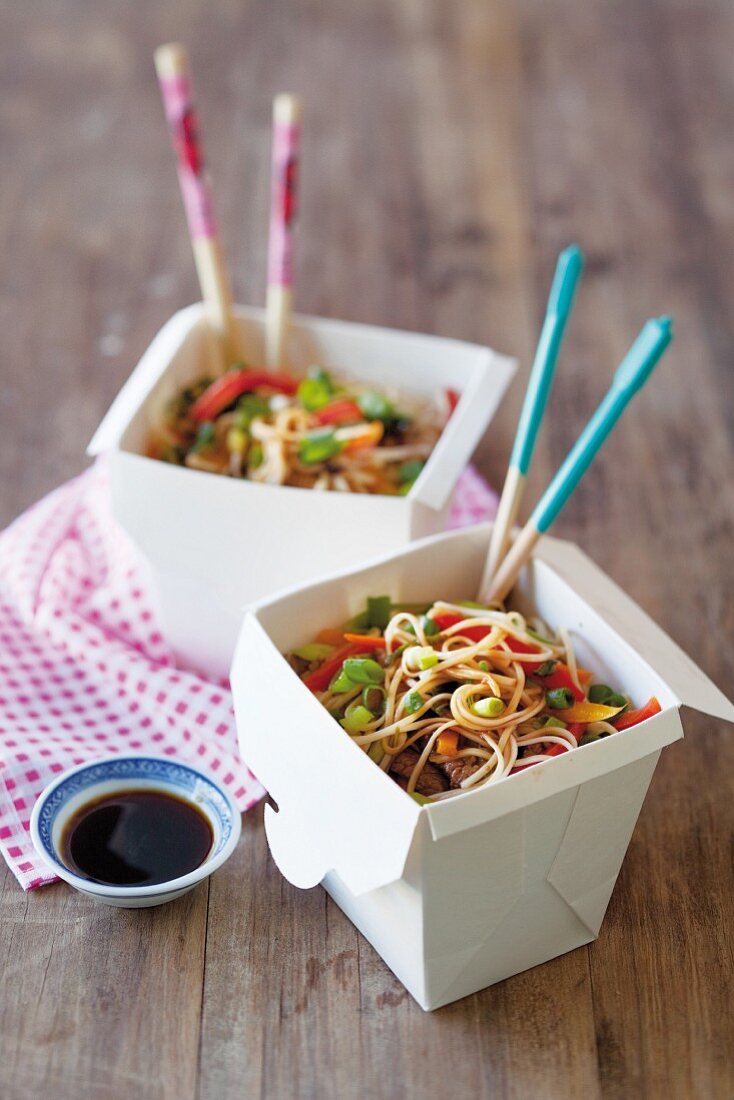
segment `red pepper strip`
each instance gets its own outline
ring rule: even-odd
[[[536,677],[542,684],[547,689],[565,688],[571,691],[575,700],[579,702],[584,701],[586,697],[583,691],[578,688],[571,677],[570,671],[564,663],[558,662],[553,672],[546,676],[538,676]]]
[[[331,403],[313,414],[316,420],[322,425],[338,424],[349,422],[359,422],[365,420],[362,410],[353,400],[343,399]]]
[[[459,402],[461,395],[454,389],[449,388],[445,390],[445,394],[449,410],[449,417],[453,414]]]
[[[328,659],[317,669],[304,678],[303,683],[314,693],[327,689],[332,680],[341,669],[344,660],[357,654],[365,652],[364,643],[348,643]]]
[[[453,626],[463,621],[464,616],[454,613],[445,613],[432,616],[433,620],[442,632]],[[492,628],[485,625],[478,626],[468,626],[461,631],[461,634],[469,638],[473,641],[479,641],[486,637],[490,632]]]
[[[586,724],[578,722],[574,722],[570,723],[567,723],[566,730],[574,736],[578,742],[584,734],[586,729]]]
[[[239,396],[261,387],[266,387],[290,395],[296,394],[297,381],[289,375],[272,373],[260,370],[233,370],[226,373],[210,385],[192,405],[189,414],[192,419],[198,422],[212,420]]]
[[[570,746],[553,743],[548,750],[539,755],[550,758],[558,756],[570,750]],[[542,762],[538,760],[531,763],[525,764],[521,763],[514,766],[510,773],[511,775]]]
[[[379,649],[384,649],[386,644],[383,636],[363,635],[351,633],[344,633],[343,637],[347,642],[360,644],[364,650]]]
[[[661,712],[662,708],[657,698],[653,696],[644,706],[638,709],[629,711],[623,714],[612,723],[616,728],[619,731],[629,728]]]
[[[455,613],[449,612],[431,616],[442,632],[462,621],[462,616]],[[475,642],[480,641],[488,635],[493,628],[485,625],[463,627],[461,634]],[[513,636],[507,639],[512,654],[534,654],[539,652],[538,647],[528,644]],[[528,664],[528,668],[536,666]],[[500,648],[499,645],[492,648]]]

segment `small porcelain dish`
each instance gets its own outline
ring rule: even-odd
[[[221,866],[233,852],[241,833],[241,816],[231,797],[208,776],[191,766],[163,757],[147,755],[109,757],[68,769],[47,786],[35,803],[30,822],[31,837],[37,852],[58,876],[80,892],[100,902],[117,907],[135,908],[156,906],[175,899],[187,892]],[[61,855],[61,841],[65,826],[81,807],[91,801],[132,788],[159,792],[177,797],[194,805],[210,824],[213,838],[211,847],[203,862],[188,874],[160,883],[144,886],[115,886],[90,880],[75,874],[64,862]]]

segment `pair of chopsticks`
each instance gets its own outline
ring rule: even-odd
[[[226,371],[237,358],[236,326],[233,319],[231,287],[214,215],[211,186],[205,167],[185,48],[178,44],[166,44],[155,51],[155,64],[166,116],[176,155],[178,174],[202,297],[211,328],[215,335],[220,369]],[[271,195],[266,312],[266,360],[270,369],[285,368],[287,364],[287,342],[292,306],[292,230],[295,213],[298,153],[300,133],[300,101],[293,95],[281,94],[274,99]]]
[[[480,586],[479,601],[491,603],[504,601],[542,534],[547,532],[583,477],[628,404],[648,378],[672,339],[672,323],[669,316],[648,320],[615,373],[611,386],[542,496],[527,522],[510,547],[511,530],[517,516],[539,429],[545,409],[565,328],[583,266],[582,252],[574,245],[560,254],[547,306],[546,314],[532,368]]]

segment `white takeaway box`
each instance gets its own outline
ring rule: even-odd
[[[501,401],[515,369],[515,362],[486,348],[459,341],[332,320],[296,317],[290,336],[289,359],[295,373],[302,374],[314,363],[371,386],[431,397],[450,387],[462,395],[419,479],[406,497],[316,491],[259,484],[160,462],[145,456],[148,437],[163,404],[186,384],[211,371],[211,339],[201,303],[178,312],[160,331],[119,393],[89,445],[89,454],[108,454],[114,515],[149,559],[157,586],[164,631],[181,662],[211,675],[224,676],[228,671],[243,607],[278,590],[350,567],[381,552],[398,550],[415,539],[444,529],[455,484]],[[264,312],[258,309],[237,308],[238,350],[243,359],[257,366],[264,361]]]
[[[550,626],[570,629],[580,663],[642,705],[653,694],[663,704],[661,713],[639,725],[482,788],[430,805],[419,806],[369,759],[328,714],[280,655],[361,610],[368,595],[390,594],[398,601],[475,598],[491,528],[484,526],[430,538],[369,565],[263,602],[246,613],[231,672],[241,754],[278,806],[265,808],[265,826],[272,856],[285,877],[298,888],[322,884],[425,1010],[437,1008],[595,939],[662,747],[683,736],[678,708],[685,704],[719,718],[734,719],[734,708],[690,659],[573,544],[545,538],[517,585],[514,603],[520,610],[537,612]]]

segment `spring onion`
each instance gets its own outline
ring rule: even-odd
[[[314,642],[296,648],[292,651],[295,656],[307,661],[320,661],[324,660],[334,652],[334,646],[322,643]]]
[[[353,685],[359,684],[368,685],[382,684],[384,675],[384,668],[371,658],[363,658],[355,657],[345,659],[343,667],[343,672],[351,681]]]
[[[366,618],[368,627],[376,627],[383,631],[386,628],[390,620],[392,613],[392,605],[390,596],[379,596],[375,597],[368,597],[367,602]]]
[[[419,710],[426,700],[416,691],[412,691],[405,696],[404,709],[407,714],[412,714]]]
[[[362,732],[374,719],[374,715],[365,707],[360,702],[357,705],[351,704],[347,707],[344,717],[340,724],[351,734]]]
[[[421,671],[425,671],[435,666],[439,660],[439,655],[431,646],[411,646],[406,652],[406,657],[409,665]]]
[[[363,688],[361,697],[363,705],[375,715],[380,713],[384,710],[386,696],[383,688],[375,685],[368,685]]]
[[[390,420],[395,418],[395,412],[394,408],[387,398],[377,392],[370,391],[357,395],[356,401],[366,419],[371,420]]]
[[[244,429],[237,426],[232,426],[228,431],[226,437],[226,446],[228,451],[232,454],[243,455],[247,449],[248,441],[248,433]]]
[[[556,688],[551,690],[546,693],[546,701],[547,705],[555,709],[566,709],[571,707],[574,702],[574,697],[573,692],[569,689],[564,687],[562,688]]]
[[[326,461],[342,451],[342,445],[335,437],[335,432],[333,428],[326,429],[320,429],[304,434],[299,444],[298,457],[301,462],[307,465],[312,465]]]
[[[485,718],[495,718],[500,716],[505,710],[505,704],[500,698],[492,696],[478,699],[472,704],[472,710],[477,716]]]

